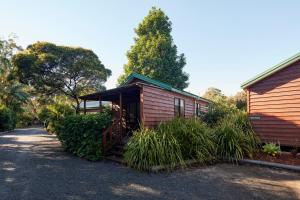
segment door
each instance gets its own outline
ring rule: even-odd
[[[137,129],[139,128],[140,118],[140,107],[139,102],[128,102],[126,106],[126,134],[128,135],[132,135],[132,132]]]

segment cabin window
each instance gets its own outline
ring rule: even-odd
[[[195,103],[195,114],[196,116],[200,116],[201,114],[201,105],[199,103]]]
[[[185,105],[184,105],[185,103],[183,99],[175,98],[174,100],[174,104],[175,116],[177,116],[184,117],[185,115]]]

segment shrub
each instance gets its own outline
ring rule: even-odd
[[[253,153],[257,150],[257,146],[259,141],[258,139],[252,130],[251,126],[245,113],[238,112],[228,116],[224,118],[220,124],[214,129],[214,135],[215,141],[217,145],[217,152],[218,156],[222,159],[226,159],[230,161],[236,161],[246,156],[252,157]]]
[[[275,156],[279,154],[281,152],[280,145],[278,145],[275,143],[268,143],[264,145],[263,148],[263,152],[267,153],[269,155]]]
[[[160,134],[166,133],[173,136],[177,141],[180,147],[183,157],[185,160],[189,159],[193,159],[198,161],[202,163],[208,163],[212,162],[215,158],[215,146],[213,138],[210,129],[201,121],[197,119],[193,118],[188,119],[180,118],[176,118],[168,122],[162,124],[157,128]]]
[[[17,119],[17,124],[16,126],[20,128],[25,127],[27,127],[33,125],[36,121],[37,120],[35,114],[32,112],[22,112],[18,114]]]
[[[65,150],[74,154],[80,157],[83,157],[89,160],[94,160],[92,161],[98,160],[102,158],[102,131],[110,125],[111,121],[111,114],[107,112],[103,112],[98,114],[78,115],[74,115],[68,116],[64,119],[57,133],[58,137],[62,144]]]
[[[154,130],[148,129],[143,127],[141,130],[134,132],[133,136],[130,139],[125,148],[125,152],[124,157],[125,161],[127,162],[129,166],[140,170],[150,170],[154,166],[162,165],[170,169],[174,168],[179,163],[183,164],[183,160],[179,145],[176,139],[171,135],[163,133],[158,133]]]
[[[3,105],[1,106],[0,104],[0,131],[9,131],[14,129],[16,124],[16,117],[14,112],[8,108]]]
[[[51,105],[45,107],[41,109],[38,115],[40,121],[41,120],[43,122],[45,127],[47,131],[51,133],[55,133],[61,128],[63,119],[67,116],[75,114],[75,112],[73,108],[70,105],[57,102]]]

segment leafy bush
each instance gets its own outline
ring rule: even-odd
[[[45,127],[47,131],[51,133],[55,133],[60,129],[62,125],[61,124],[63,120],[66,116],[73,115],[75,112],[73,108],[70,105],[61,103],[54,103],[54,104],[47,106],[41,109],[38,115],[39,119],[43,122]]]
[[[34,113],[30,112],[22,112],[17,115],[17,125],[15,125],[19,128],[26,127],[33,125],[37,120],[37,119]]]
[[[0,104],[0,131],[9,131],[14,129],[16,124],[16,118],[15,113],[8,108],[3,105],[1,106]]]
[[[143,127],[141,130],[134,132],[133,136],[130,139],[125,148],[124,158],[127,162],[129,166],[140,170],[148,170],[152,168],[150,167],[161,165],[165,166],[169,169],[174,168],[179,163],[183,164],[183,160],[182,155],[180,150],[180,146],[177,141],[172,135],[163,133],[158,133],[154,130],[148,129]]]
[[[257,146],[259,142],[258,138],[256,136],[252,130],[251,126],[247,117],[246,113],[240,112],[228,116],[224,118],[220,124],[214,129],[214,133],[215,141],[217,145],[217,151],[218,157],[232,161],[236,161],[246,156],[252,157],[253,153],[257,150]]]
[[[78,115],[74,115],[68,116],[64,119],[57,133],[58,137],[62,144],[65,150],[74,154],[80,157],[83,157],[89,160],[94,160],[92,161],[98,160],[102,158],[102,131],[110,125],[111,121],[111,114],[107,112],[103,112],[98,114]]]
[[[263,152],[264,152],[270,155],[275,156],[279,154],[281,152],[280,145],[278,145],[275,143],[268,143],[264,145],[263,148]]]
[[[185,160],[189,159],[193,159],[198,161],[202,163],[208,163],[212,162],[215,158],[215,144],[212,136],[211,131],[202,121],[193,118],[189,119],[177,118],[162,124],[158,128],[158,132],[161,134],[166,133],[173,136],[177,141],[180,146],[180,149]]]
[[[238,110],[234,107],[233,106],[223,102],[212,102],[208,105],[208,109],[207,112],[201,114],[201,118],[203,122],[204,122],[211,127],[215,127],[217,125],[227,116],[231,115]]]

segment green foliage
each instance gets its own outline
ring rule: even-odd
[[[163,133],[158,133],[154,130],[148,129],[143,127],[142,129],[134,133],[127,144],[125,148],[125,152],[124,157],[125,161],[127,162],[129,166],[140,170],[150,170],[154,166],[161,166],[159,165],[165,166],[169,169],[174,168],[179,163],[183,164],[183,160],[182,155],[180,150],[180,146],[177,141],[172,135]]]
[[[3,105],[0,105],[0,131],[9,131],[14,129],[15,127],[16,122],[15,117],[16,117],[13,111],[12,111],[8,108]]]
[[[173,136],[177,141],[180,146],[180,149],[182,153],[184,160],[193,159],[198,161],[204,164],[207,163],[211,163],[215,158],[215,146],[212,134],[210,128],[208,128],[206,124],[197,119],[192,119],[176,118],[168,122],[161,124],[158,128],[158,132],[162,134],[166,133]]]
[[[45,127],[49,133],[57,133],[57,131],[61,128],[63,119],[67,116],[72,115],[74,114],[74,110],[70,105],[62,103],[63,102],[55,102],[54,104],[43,107],[38,114],[39,120],[43,122]]]
[[[54,44],[45,42],[38,42],[28,46],[25,51],[23,51],[13,56],[13,63],[16,68],[16,72],[19,78],[22,83],[29,84],[35,88],[37,92],[48,95],[53,94],[65,95],[74,100],[78,112],[79,110],[80,101],[79,96],[92,91],[104,89],[104,83],[110,75],[111,71],[105,68],[95,53],[90,50],[79,48],[62,46],[58,46]]]
[[[24,85],[20,84],[15,78],[14,74],[15,70],[11,63],[11,60],[14,53],[15,52],[21,49],[14,41],[14,37],[11,37],[6,40],[4,39],[0,39],[0,106],[2,103],[5,107],[1,106],[0,127],[1,130],[11,130],[15,128],[16,120],[16,116],[19,116],[22,111],[22,107],[26,102],[28,98],[28,94],[25,91]]]
[[[169,84],[178,89],[185,89],[188,85],[188,75],[182,70],[186,63],[185,58],[183,54],[177,55],[177,48],[173,41],[171,34],[171,22],[169,19],[161,9],[152,8],[149,13],[139,25],[135,32],[138,36],[134,39],[135,43],[127,53],[128,62],[124,67],[124,74],[120,76],[118,80],[119,84],[122,84],[131,73],[135,72]]]
[[[62,144],[65,150],[74,154],[80,157],[83,157],[89,160],[93,161],[98,160],[102,158],[102,131],[106,128],[111,124],[111,114],[107,112],[103,112],[98,114],[78,115],[74,115],[68,116],[63,120],[62,125],[58,132],[58,137]]]
[[[206,113],[202,113],[201,118],[201,119],[211,127],[215,127],[225,116],[232,114],[233,111],[232,108],[229,107],[221,103],[215,102],[213,102],[208,105],[208,109]]]
[[[35,113],[26,111],[22,112],[17,115],[17,125],[15,125],[19,128],[20,128],[31,126],[35,124],[33,123],[38,121],[37,120]]]
[[[217,147],[217,154],[219,158],[225,159],[231,161],[236,161],[246,156],[252,157],[253,154],[257,149],[259,141],[255,134],[252,130],[250,123],[247,117],[246,113],[240,112],[228,116],[224,118],[220,124],[214,129],[214,134],[215,140]]]
[[[219,89],[215,88],[208,88],[203,97],[207,99],[211,100],[211,102],[208,107],[208,112],[202,114],[201,119],[211,127],[215,127],[221,120],[227,116],[232,114],[237,111],[237,109],[235,105],[231,103],[225,95]]]
[[[247,110],[247,95],[245,91],[239,91],[241,92],[237,92],[234,96],[229,97],[229,102],[236,106],[236,108],[240,110],[245,111]]]
[[[264,145],[263,148],[263,152],[264,152],[270,155],[275,156],[279,154],[280,154],[281,150],[280,145],[278,145],[275,143],[268,143]]]
[[[210,164],[219,159],[224,159],[232,161],[236,161],[246,156],[251,157],[258,147],[259,141],[255,134],[253,132],[249,121],[245,112],[237,112],[228,116],[227,116],[215,127],[211,128],[201,121],[201,120],[193,118],[188,119],[180,118],[176,118],[168,122],[162,123],[155,130],[144,128],[136,132],[127,145],[125,151],[125,159],[132,167],[143,170],[149,170],[152,166],[159,165],[167,166],[171,169],[177,164],[181,163],[185,160],[193,159],[203,164]],[[172,157],[171,158],[170,154],[177,155]]]

